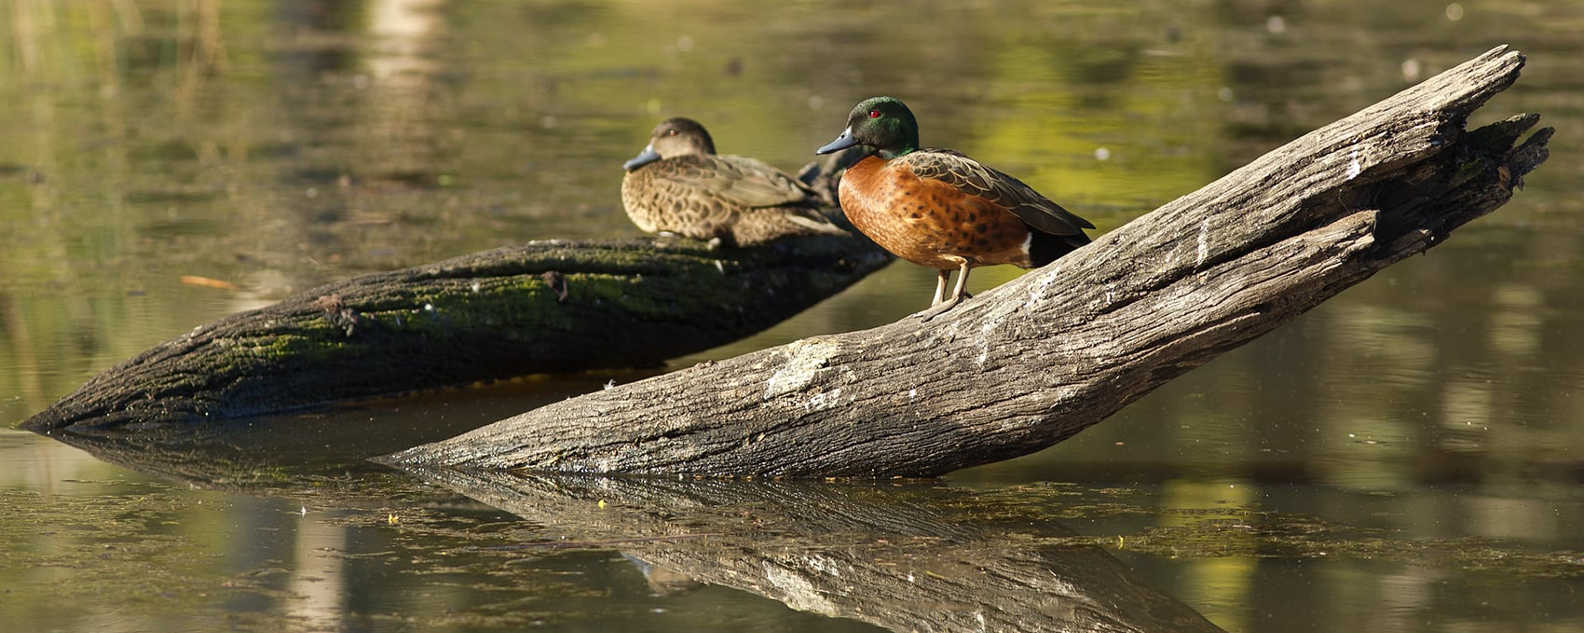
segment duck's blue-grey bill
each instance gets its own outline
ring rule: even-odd
[[[625,170],[630,171],[640,166],[660,159],[661,157],[658,153],[651,149],[646,147],[642,152],[630,160],[625,162],[623,166]]]
[[[827,154],[842,150],[853,146],[860,143],[848,131],[844,131],[841,135],[831,142],[817,149],[815,154]]]

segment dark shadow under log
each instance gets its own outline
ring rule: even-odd
[[[233,315],[161,344],[97,376],[47,410],[24,422],[23,428],[41,432],[91,432],[286,412],[337,401],[538,373],[653,366],[666,359],[728,343],[778,323],[888,264],[890,257],[862,238],[811,237],[783,240],[758,249],[710,249],[696,242],[668,239],[597,242],[542,241],[475,254],[415,268],[364,276],[302,292],[271,306]]]
[[[864,621],[896,631],[988,631],[1214,632],[1222,630],[1182,603],[1136,581],[1125,566],[1095,546],[1032,546],[1028,535],[961,522],[940,507],[942,501],[978,508],[970,492],[936,486],[866,486],[706,480],[519,475],[509,473],[417,468],[412,474],[567,535],[566,540],[524,544],[523,548],[554,547],[613,548],[646,565],[646,575],[659,592],[696,582],[728,586],[777,600],[795,609]]]
[[[1157,386],[1275,327],[1396,261],[1438,245],[1453,229],[1502,205],[1546,157],[1549,128],[1517,141],[1539,118],[1528,114],[1466,132],[1468,115],[1519,78],[1523,55],[1501,47],[1339,121],[1301,137],[1193,193],[1183,196],[1039,270],[986,292],[928,323],[910,319],[875,329],[809,339],[555,403],[453,438],[382,458],[387,463],[559,471],[791,476],[927,476],[1022,455],[1050,446],[1101,420]]]

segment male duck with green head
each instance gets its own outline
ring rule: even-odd
[[[833,141],[816,151],[825,154],[860,145],[871,154],[849,168],[840,180],[840,205],[854,226],[884,248],[902,258],[940,271],[929,317],[949,309],[962,299],[966,279],[973,266],[1011,264],[1026,268],[1042,266],[1090,241],[1084,230],[1094,225],[1062,208],[1017,179],[950,149],[920,148],[915,117],[901,101],[890,97],[875,97],[860,102],[849,115],[846,129]],[[952,269],[961,271],[949,297],[946,287]]]

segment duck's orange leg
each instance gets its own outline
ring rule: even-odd
[[[931,303],[931,307],[940,304],[945,298],[946,289],[950,273],[950,269],[938,270],[938,279],[934,295]]]

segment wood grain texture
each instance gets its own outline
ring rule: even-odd
[[[1392,263],[1440,243],[1453,229],[1506,203],[1525,174],[1545,159],[1549,128],[1513,145],[1539,118],[1528,114],[1467,133],[1467,115],[1517,80],[1524,57],[1500,47],[1341,120],[1298,138],[1193,193],[1183,196],[1033,273],[978,296],[925,325],[911,319],[865,331],[808,339],[716,363],[711,363],[546,406],[447,440],[382,458],[389,463],[562,471],[784,476],[930,476],[1041,450],[1101,420],[1164,382],[1255,338]]]

